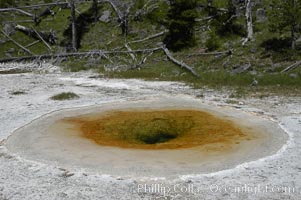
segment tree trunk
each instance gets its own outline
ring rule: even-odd
[[[291,28],[291,48],[294,49],[295,49],[296,44],[296,40],[295,29],[296,31],[295,25],[292,25]]]
[[[43,42],[47,41],[46,42],[52,45],[56,44],[57,37],[56,37],[54,32],[45,32],[37,31],[33,28],[29,28],[21,25],[16,25],[15,28],[15,30],[17,30],[29,36],[30,37],[40,40],[42,40]]]
[[[247,27],[247,36],[248,40],[252,40],[253,38],[253,28],[252,15],[252,11],[251,0],[247,0],[246,3],[246,11]]]
[[[77,51],[77,28],[76,21],[75,6],[74,0],[70,0],[71,14],[72,31],[72,49],[73,51]]]
[[[93,6],[94,18],[94,22],[97,22],[98,20],[98,1],[97,0],[93,0]]]
[[[208,7],[212,7],[213,0],[207,0],[207,3]]]
[[[207,0],[208,16],[212,16],[213,15],[212,11],[213,5],[213,0]]]
[[[296,44],[296,28],[297,24],[294,17],[291,17],[291,21],[292,19],[291,24],[291,47],[294,51]],[[292,1],[293,5],[291,6],[295,7],[296,5],[296,0],[294,0]]]

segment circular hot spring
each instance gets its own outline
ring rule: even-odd
[[[174,177],[182,175],[208,173],[232,168],[242,163],[255,160],[273,154],[278,151],[287,140],[287,135],[276,123],[253,114],[240,111],[227,107],[219,107],[202,104],[198,100],[165,97],[151,100],[111,103],[95,106],[57,111],[43,116],[14,132],[6,141],[6,145],[9,150],[27,159],[74,169],[83,169],[99,173],[118,176],[153,177]]]

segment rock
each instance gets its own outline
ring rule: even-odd
[[[67,59],[67,58],[62,57],[58,57],[51,63],[54,64],[58,64],[58,65],[68,60]]]
[[[292,78],[298,78],[298,75],[296,74],[292,73],[288,75]]]
[[[257,51],[256,47],[251,47],[249,51],[251,52],[249,53],[256,53]]]
[[[5,55],[6,56],[10,58],[14,57],[9,53],[6,52]]]
[[[13,48],[8,49],[5,53],[5,55],[8,57],[14,57],[12,55],[15,51],[15,49]]]
[[[239,66],[237,66],[234,68],[235,69],[230,72],[233,74],[237,74],[242,73],[250,69],[251,68],[251,64],[249,63],[247,64],[246,64]]]
[[[263,1],[262,3],[263,0],[255,0],[250,3],[252,3],[252,7],[260,5],[262,5]]]
[[[9,53],[14,53],[15,51],[15,49],[13,48],[8,49],[6,52]]]
[[[13,24],[5,24],[3,28],[3,31],[8,35],[12,35],[16,32],[15,27]]]
[[[258,10],[257,8],[256,15],[256,21],[259,22],[265,22],[267,20],[266,13],[265,9],[261,8],[259,8]]]
[[[99,19],[99,21],[106,23],[110,22],[111,11],[107,10],[105,11],[104,11],[102,15]]]
[[[138,33],[140,38],[144,38],[148,36],[149,34],[147,30],[143,29],[141,30],[139,30]]]
[[[259,73],[255,70],[248,72],[252,75],[257,75]]]
[[[269,68],[265,68],[265,70],[263,71],[270,73],[272,73],[280,70],[281,69],[282,70],[283,69],[283,65],[280,63],[272,63]]]

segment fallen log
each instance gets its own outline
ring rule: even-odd
[[[299,61],[287,67],[283,70],[282,69],[281,73],[284,73],[296,68],[297,67],[301,65],[301,61]]]
[[[248,64],[243,65],[236,68],[231,71],[231,74],[240,74],[250,69],[252,66],[249,62]]]
[[[4,9],[0,9],[0,12],[18,12],[25,15],[30,17],[34,17],[34,15],[30,13],[17,8],[2,8]]]
[[[0,59],[0,63],[10,62],[15,61],[13,62],[29,61],[38,59],[40,60],[56,58],[69,57],[86,56],[90,56],[94,55],[98,56],[102,56],[107,59],[106,54],[122,54],[137,53],[141,53],[154,52],[162,50],[162,47],[155,47],[157,48],[147,49],[141,49],[129,51],[106,51],[98,50],[86,52],[77,52],[58,54],[50,54],[36,55],[30,56],[18,57],[6,58]]]
[[[56,43],[56,39],[57,39],[54,33],[52,32],[43,32],[37,31],[33,28],[29,28],[24,26],[18,25],[16,25],[15,28],[17,30],[24,33],[25,34],[35,39],[42,40],[42,39],[52,45],[54,45]]]
[[[40,40],[37,40],[25,46],[25,48],[31,47],[32,46],[40,42]]]
[[[4,24],[13,23],[33,23],[34,22],[35,23],[34,19],[30,19],[28,20],[21,20],[9,21],[5,21],[1,22]],[[45,22],[49,22],[54,20],[51,19],[47,19],[43,20]]]
[[[0,59],[0,63],[11,62],[13,61],[16,62],[35,60],[40,60],[57,58],[66,57],[88,56],[96,55],[97,56],[101,56],[105,58],[107,58],[106,54],[121,54],[142,53],[149,53],[147,56],[143,57],[141,62],[137,65],[139,66],[146,62],[147,57],[148,57],[154,52],[163,50],[163,51],[170,61],[188,71],[194,75],[194,76],[199,77],[199,76],[192,67],[189,66],[183,62],[179,61],[173,57],[171,53],[167,48],[163,47],[155,47],[157,48],[147,49],[143,49],[124,51],[106,51],[98,50],[86,52],[77,52],[58,54],[50,54],[38,55],[19,57],[15,57]]]
[[[179,61],[173,57],[171,53],[166,47],[162,47],[162,49],[167,57],[169,57],[167,58],[175,64],[183,68],[188,71],[192,74],[197,77],[199,77],[199,76],[192,67],[188,66],[188,65],[181,61]]]
[[[47,47],[47,49],[48,47],[51,51],[52,49],[48,44],[39,33],[39,32],[34,29],[35,33],[37,34],[39,38]]]
[[[38,8],[48,6],[53,6],[62,5],[66,5],[67,7],[68,3],[69,2],[57,2],[55,3],[47,3],[39,4],[24,6],[20,6],[13,8],[16,9],[20,9],[27,8],[25,9],[30,8]],[[0,13],[1,11],[2,10],[4,9],[0,9]]]
[[[231,50],[219,52],[207,52],[209,53],[203,52],[198,53],[184,54],[177,54],[180,55],[184,55],[188,57],[197,56],[211,56],[226,55],[233,55],[233,51],[231,48]]]
[[[31,51],[20,44],[13,39],[3,31],[1,29],[2,34],[5,36],[11,41],[19,47],[29,54],[34,56],[34,52],[33,54]]]
[[[128,44],[130,44],[142,42],[152,39],[162,36],[169,31],[167,30],[165,30],[161,32],[147,37],[142,39],[128,42]]]

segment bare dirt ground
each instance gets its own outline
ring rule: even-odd
[[[63,72],[57,67],[45,63],[38,67],[33,64],[0,64],[0,71],[26,69],[33,72],[10,74],[0,74],[0,138],[2,142],[0,148],[0,199],[186,199],[301,199],[301,147],[301,96],[296,97],[276,96],[259,99],[254,98],[240,99],[238,104],[227,104],[229,92],[225,91],[216,91],[208,89],[194,90],[184,84],[172,82],[150,82],[138,80],[122,80],[98,78],[89,78],[96,75],[92,72],[85,72],[71,73]],[[8,151],[5,146],[5,139],[14,131],[41,116],[60,109],[84,106],[99,105],[110,102],[123,102],[131,100],[141,100],[162,95],[169,96],[179,95],[188,98],[197,99],[206,104],[232,107],[238,110],[251,113],[260,117],[272,120],[287,132],[289,138],[281,149],[272,155],[239,165],[231,169],[205,174],[183,175],[173,179],[154,178],[117,177],[109,175],[89,172],[84,169],[74,169],[62,168],[56,163],[48,164],[27,160]],[[69,91],[79,94],[80,98],[66,101],[53,101],[50,97],[61,92]]]

